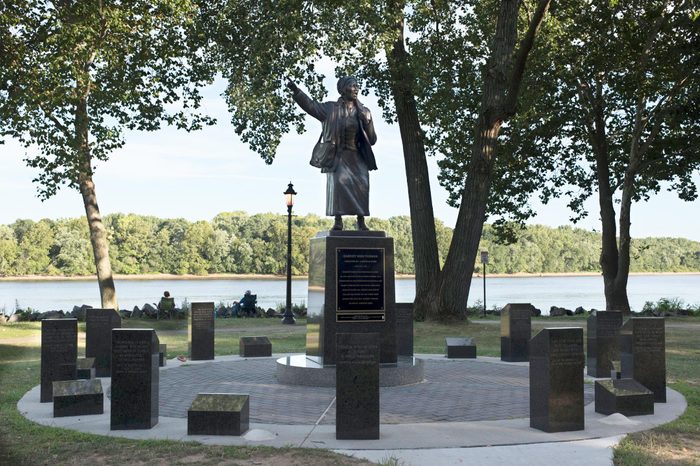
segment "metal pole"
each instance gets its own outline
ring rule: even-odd
[[[292,206],[288,204],[288,233],[287,241],[288,245],[287,252],[287,272],[286,295],[286,307],[282,322],[284,324],[295,324],[295,319],[292,311],[291,294],[291,257],[292,243],[291,228],[292,210]]]
[[[483,268],[484,266],[483,273],[483,299],[484,303],[483,304],[483,316],[486,317],[486,311],[487,307],[486,302],[486,270],[487,264],[483,262]]]

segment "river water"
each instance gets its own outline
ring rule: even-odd
[[[170,291],[178,307],[185,298],[190,302],[209,301],[229,303],[240,298],[247,289],[258,295],[258,305],[264,308],[273,307],[285,302],[286,281],[278,279],[229,279],[125,280],[116,280],[117,295],[121,309],[131,309],[135,306],[158,302],[165,290]],[[604,309],[604,301],[602,276],[492,277],[486,277],[486,303],[488,308],[500,307],[510,302],[530,302],[547,314],[552,305],[572,309],[578,307]],[[87,304],[98,308],[100,304],[97,281],[0,281],[0,311],[10,315],[17,308],[24,309],[28,307],[41,311],[60,309],[70,311],[74,305]],[[700,305],[700,275],[668,274],[664,275],[634,275],[629,277],[628,294],[632,310],[640,310],[646,301],[656,301],[662,298],[678,298],[689,304]],[[415,299],[415,281],[410,279],[396,279],[396,301],[409,302]],[[306,302],[307,282],[304,278],[292,281],[292,301],[296,303]],[[473,306],[477,300],[484,302],[482,277],[472,279],[468,303]]]

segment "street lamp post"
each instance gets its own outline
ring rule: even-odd
[[[287,207],[288,215],[287,256],[287,270],[286,293],[286,307],[282,321],[283,324],[295,324],[295,319],[292,311],[291,294],[291,260],[292,238],[291,232],[292,218],[292,209],[294,202],[294,197],[297,193],[293,190],[293,184],[290,182],[287,189],[284,193]]]
[[[483,317],[486,317],[486,311],[487,307],[486,302],[486,268],[489,259],[488,255],[488,251],[482,249],[481,254],[481,261],[483,265]]]

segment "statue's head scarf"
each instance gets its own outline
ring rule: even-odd
[[[357,79],[353,76],[346,76],[340,78],[337,83],[337,89],[340,94],[342,94],[345,88],[350,82],[354,82],[357,83]]]

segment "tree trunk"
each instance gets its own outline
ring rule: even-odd
[[[97,202],[94,183],[92,177],[92,171],[90,151],[88,141],[88,124],[87,103],[85,99],[81,99],[76,107],[76,116],[75,125],[79,162],[79,169],[78,182],[84,205],[90,233],[90,238],[95,263],[102,308],[119,310],[109,256],[107,233],[103,223]]]
[[[497,140],[503,120],[508,116],[506,108],[509,88],[513,87],[514,81],[522,79],[522,73],[518,76],[511,75],[513,68],[513,55],[517,34],[518,0],[503,0],[501,4],[492,51],[484,77],[480,115],[475,130],[475,137],[457,221],[449,251],[441,277],[438,314],[436,317],[441,320],[457,319],[461,317],[467,304],[477,251],[486,217],[486,211],[497,147]]]
[[[416,281],[416,296],[414,304],[414,317],[419,321],[436,312],[437,301],[435,297],[437,293],[436,287],[440,273],[439,256],[437,245],[435,225],[427,164],[422,130],[420,124],[413,90],[414,80],[408,64],[408,56],[404,47],[403,20],[397,25],[400,34],[389,55],[392,90],[402,142],[409,196]]]

